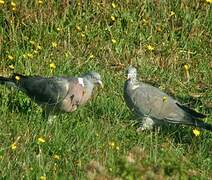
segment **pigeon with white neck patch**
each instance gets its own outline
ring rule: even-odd
[[[193,126],[212,131],[212,125],[204,122],[200,119],[207,117],[206,116],[191,109],[183,105],[179,102],[167,94],[163,92],[159,89],[148,84],[141,82],[137,81],[137,71],[135,67],[130,66],[127,71],[128,78],[124,86],[124,98],[127,105],[133,112],[143,119],[141,126],[139,129],[140,130],[152,129],[154,125],[165,123],[184,124]]]
[[[0,77],[0,84],[4,84],[14,86],[21,90],[25,93],[33,100],[43,108],[45,114],[49,119],[49,115],[59,112],[72,112],[76,110],[79,106],[83,105],[91,98],[93,90],[96,85],[102,85],[101,77],[99,73],[94,72],[90,72],[79,77],[52,77],[30,76],[26,76],[18,74],[15,74],[11,77]]]

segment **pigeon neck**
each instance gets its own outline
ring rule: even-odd
[[[131,84],[136,84],[137,82],[137,78],[134,76],[130,78],[129,81]]]
[[[94,86],[94,85],[89,79],[85,78],[84,77],[84,82],[85,86],[87,89],[92,91],[92,90]]]

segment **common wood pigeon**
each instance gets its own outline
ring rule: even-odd
[[[11,77],[0,77],[0,84],[6,84],[14,86],[26,93],[27,95],[43,108],[45,114],[49,119],[49,115],[59,112],[72,112],[76,110],[80,106],[85,104],[91,97],[94,86],[98,84],[102,86],[101,75],[95,72],[90,72],[79,77],[52,77],[30,76],[26,76],[18,74],[15,74]]]
[[[135,67],[130,66],[127,71],[127,76],[128,78],[125,83],[124,88],[124,98],[127,105],[130,109],[143,119],[141,126],[139,130],[151,129],[156,124],[168,123],[181,124],[189,125],[199,127],[207,130],[212,131],[212,125],[204,122],[200,119],[207,117],[206,116],[191,109],[183,105],[179,102],[167,94],[163,92],[159,89],[148,84],[141,82],[137,81],[137,71]]]

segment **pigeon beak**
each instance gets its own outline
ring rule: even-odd
[[[97,82],[98,86],[99,84],[101,88],[103,88],[103,84],[101,80],[98,80]]]

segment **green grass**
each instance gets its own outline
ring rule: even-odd
[[[169,93],[182,102],[199,111],[209,116],[204,120],[212,124],[212,93],[211,88],[212,81],[211,64],[212,54],[211,47],[212,29],[212,18],[211,5],[202,0],[146,1],[133,0],[119,1],[85,1],[68,4],[66,0],[58,1],[43,1],[43,4],[39,4],[35,1],[24,0],[16,2],[16,11],[9,1],[0,6],[0,57],[0,75],[9,76],[13,71],[29,75],[57,76],[62,75],[76,76],[82,73],[94,70],[102,74],[105,89],[96,89],[96,93],[90,102],[83,107],[70,114],[60,114],[52,125],[47,124],[42,118],[41,109],[22,93],[12,88],[1,86],[0,91],[0,178],[5,179],[75,179],[162,179],[210,179],[212,175],[212,133],[201,130],[201,135],[197,137],[193,135],[191,127],[175,126],[147,132],[140,133],[136,132],[138,125],[135,117],[130,113],[123,100],[123,84],[125,80],[124,73],[129,61],[138,67],[140,78],[144,81],[149,82]],[[190,81],[185,83],[185,75],[183,69],[183,64],[189,64]],[[52,73],[49,66],[52,62],[56,64],[56,69]],[[45,139],[44,143],[38,143],[39,136]],[[155,50],[149,50],[148,45],[152,46]],[[56,42],[57,46],[53,47],[51,42]],[[12,149],[13,142],[17,148]],[[15,69],[10,69],[12,64]]]

